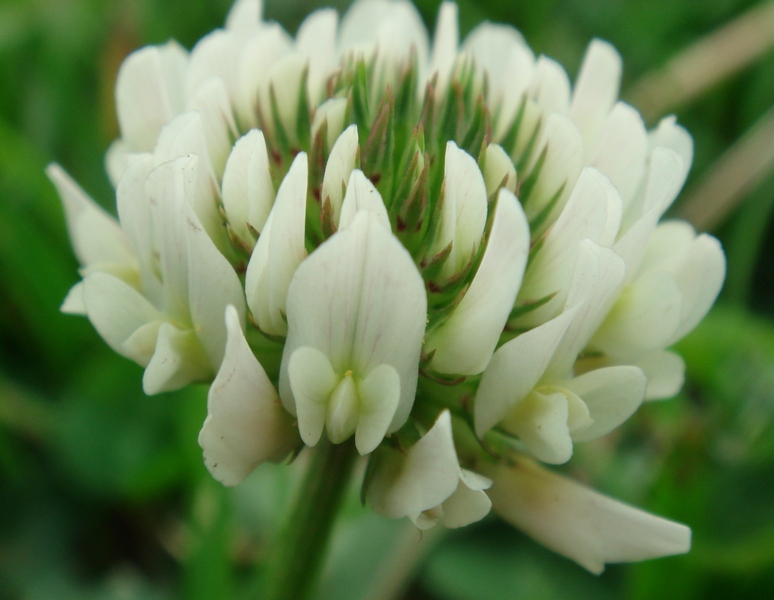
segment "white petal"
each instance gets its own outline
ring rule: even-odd
[[[442,268],[441,277],[445,279],[451,277],[465,267],[470,261],[481,240],[486,222],[487,210],[487,194],[483,176],[474,158],[460,148],[452,141],[448,141],[445,152],[443,204],[441,208],[440,223],[428,256],[435,256],[452,243],[451,251]]]
[[[326,123],[327,134],[326,138],[327,148],[332,148],[341,134],[344,128],[348,102],[346,98],[331,98],[322,103],[316,108],[311,128],[311,140],[315,139],[323,123]]]
[[[525,269],[529,248],[529,228],[518,201],[509,191],[502,189],[499,194],[492,231],[480,266],[467,292],[447,320],[429,335],[425,345],[426,354],[435,349],[432,366],[437,372],[469,375],[481,373],[489,362],[511,311]]]
[[[401,383],[399,374],[392,365],[382,364],[375,368],[358,384],[358,390],[360,401],[360,417],[358,421],[356,433],[356,446],[360,454],[364,455],[374,451],[385,436],[399,405],[401,394]]]
[[[188,300],[191,322],[214,369],[221,363],[225,350],[227,334],[222,317],[227,306],[234,306],[242,323],[245,317],[245,306],[244,293],[238,276],[229,262],[217,249],[207,234],[198,222],[190,206],[186,205],[178,218],[185,219],[186,225],[185,229],[188,260]]]
[[[683,160],[675,151],[660,147],[655,149],[651,155],[646,178],[644,194],[640,194],[640,201],[633,202],[625,213],[621,230],[625,232],[614,246],[615,251],[625,260],[629,277],[636,275],[649,239],[660,217],[676,197],[685,179],[685,172]]]
[[[233,5],[228,14],[225,23],[226,29],[245,35],[251,33],[260,27],[263,10],[263,4],[262,0],[236,0]]]
[[[424,283],[411,257],[399,242],[370,211],[360,211],[350,226],[334,235],[305,260],[298,269],[289,289],[287,299],[288,336],[285,347],[280,378],[280,394],[287,409],[294,413],[296,402],[288,377],[288,364],[296,349],[307,346],[317,349],[325,355],[339,376],[350,370],[359,381],[365,378],[380,364],[392,365],[400,377],[400,403],[388,430],[393,432],[404,423],[412,407],[417,382],[419,358],[427,313]],[[386,402],[390,390],[384,390]]]
[[[549,548],[575,561],[593,573],[602,573],[605,563],[636,561],[684,553],[690,549],[690,530],[685,526],[650,514],[604,496],[576,482],[541,468],[532,461],[521,459],[512,467],[499,466],[489,474],[495,482],[489,492],[494,509],[507,521]]]
[[[676,117],[672,115],[662,119],[654,130],[650,132],[650,144],[652,148],[662,147],[671,149],[676,152],[682,159],[684,171],[684,175],[686,175],[692,163],[693,157],[693,141],[689,133],[682,127],[676,124]]]
[[[572,431],[572,441],[581,442],[592,440],[605,435],[627,420],[639,407],[645,395],[646,378],[641,369],[631,366],[617,366],[594,370],[559,385],[569,390],[581,398],[588,408],[593,423],[579,431]]]
[[[115,263],[129,266],[137,264],[125,235],[116,221],[90,198],[69,176],[59,165],[52,163],[46,169],[46,174],[56,187],[65,210],[69,235],[75,254],[82,266],[86,267],[102,263]]]
[[[245,288],[248,304],[260,328],[271,335],[285,335],[288,327],[283,316],[286,311],[288,287],[295,271],[305,256],[305,218],[307,195],[307,155],[299,152],[278,191],[276,201],[252,255],[247,270]]]
[[[536,61],[532,82],[529,91],[530,95],[545,114],[556,112],[567,115],[570,103],[570,85],[568,77],[563,67],[553,60],[542,55]]]
[[[143,293],[146,297],[159,306],[163,304],[162,284],[158,276],[157,260],[158,255],[151,206],[146,190],[146,182],[155,165],[151,153],[137,154],[135,159],[128,165],[116,188],[116,201],[121,227],[134,251],[140,265],[140,277]]]
[[[551,113],[548,117],[538,147],[541,150],[533,155],[533,161],[537,161],[544,151],[545,159],[529,196],[521,198],[525,212],[531,224],[533,240],[538,238],[548,227],[563,208],[572,191],[583,166],[583,146],[579,131],[572,120],[558,113]],[[535,166],[534,162],[529,171]]]
[[[206,79],[198,85],[188,103],[188,108],[197,111],[202,115],[204,135],[214,171],[220,178],[223,172],[232,144],[232,140],[237,137],[237,129],[228,94],[223,80],[218,77],[211,77]]]
[[[378,222],[391,232],[391,226],[388,214],[382,198],[378,191],[359,169],[355,169],[351,173],[345,196],[342,204],[340,218],[338,225],[339,230],[343,229],[350,225],[359,211],[371,211],[376,217]]]
[[[456,3],[450,2],[443,2],[439,9],[435,32],[433,39],[432,57],[430,65],[429,76],[438,73],[437,87],[441,90],[447,85],[457,54],[459,42],[458,19],[458,9]]]
[[[279,462],[300,443],[297,429],[293,428],[292,417],[283,409],[276,391],[245,340],[242,330],[242,316],[230,305],[226,312],[226,323],[228,338],[224,359],[209,391],[208,400],[208,416],[199,435],[199,443],[203,450],[205,464],[213,476],[225,485],[232,486],[238,484],[257,466],[266,461]]]
[[[612,45],[596,38],[588,46],[574,89],[570,111],[570,115],[578,125],[584,141],[584,147],[589,150],[593,148],[604,122],[617,99],[620,85],[622,66],[621,57]]]
[[[259,97],[265,121],[263,127],[276,133],[271,97],[273,92],[276,101],[276,111],[279,118],[279,123],[290,141],[294,142],[296,138],[298,109],[302,91],[302,82],[307,73],[309,60],[305,53],[296,51],[279,58],[269,71],[267,76],[259,90]],[[308,89],[307,96],[303,101],[308,101]]]
[[[488,514],[491,508],[491,501],[483,490],[489,488],[493,482],[471,471],[461,470],[459,483],[455,491],[448,499],[443,502],[441,521],[445,527],[450,528],[462,527],[481,520]]]
[[[73,286],[69,291],[60,308],[61,313],[83,316],[87,316],[87,312],[83,297],[83,282],[81,281]]]
[[[621,217],[621,201],[617,191],[608,178],[594,168],[587,167],[582,172],[561,214],[545,237],[529,266],[519,293],[519,305],[537,302],[551,294],[556,295],[547,302],[519,317],[519,326],[530,327],[539,324],[556,315],[566,301],[577,255],[578,244],[585,239],[589,239],[601,245],[610,245],[617,233]]]
[[[502,185],[511,192],[515,193],[517,181],[517,174],[515,168],[511,159],[499,144],[489,144],[486,151],[484,169],[484,178],[486,185],[486,193],[488,198],[491,198],[498,188]]]
[[[578,355],[607,315],[622,285],[625,272],[624,261],[611,250],[599,246],[588,240],[584,240],[578,247],[578,258],[567,301],[567,307],[579,307],[574,319],[569,327],[546,372],[546,380],[563,379],[567,378]]]
[[[419,81],[424,81],[426,76],[424,72],[428,63],[428,46],[427,31],[419,13],[412,3],[402,0],[393,1],[383,0],[372,0],[368,2],[356,2],[349,9],[342,20],[340,32],[340,51],[355,50],[362,52],[371,52],[378,47],[379,65],[380,69],[399,63],[407,57],[412,50],[416,52],[417,61],[420,68]]]
[[[689,333],[704,317],[711,307],[720,291],[725,277],[726,267],[725,255],[717,239],[707,234],[702,234],[692,242],[685,257],[673,271],[680,287],[683,297],[681,320],[680,326],[669,343],[674,343]]]
[[[123,140],[129,151],[149,151],[153,149],[162,128],[176,115],[184,110],[184,77],[188,59],[186,52],[178,43],[172,41],[162,46],[149,46],[134,52],[122,63],[118,73],[116,85],[116,98],[117,114]]]
[[[543,393],[539,391],[532,391],[510,411],[503,422],[503,427],[508,431],[518,436],[530,453],[543,462],[551,464],[562,464],[568,461],[572,455],[573,448],[569,425],[569,408],[567,396],[559,391]]]
[[[158,143],[154,151],[154,160],[157,165],[193,154],[198,157],[193,193],[188,200],[205,229],[221,251],[226,252],[230,245],[218,206],[218,184],[213,168],[205,135],[204,122],[201,114],[196,111],[189,111],[179,115],[162,130]]]
[[[238,76],[236,64],[243,42],[240,33],[230,30],[216,29],[198,41],[191,52],[185,79],[186,94],[190,96],[203,81],[211,77],[218,77],[223,80],[230,97],[233,98],[238,82]]]
[[[124,140],[118,139],[112,142],[105,155],[105,167],[112,185],[115,187],[118,183],[131,160],[132,153],[128,150]]]
[[[516,404],[522,400],[536,385],[550,363],[551,359],[567,329],[575,315],[576,310],[569,310],[550,321],[517,337],[504,345],[496,351],[482,377],[475,400],[474,415],[476,433],[480,437],[504,418]]]
[[[344,196],[344,189],[350,179],[351,174],[355,166],[358,153],[358,135],[357,126],[353,124],[348,127],[338,138],[333,146],[326,166],[323,180],[321,198],[322,202],[330,201],[333,217],[333,222],[338,225],[341,211],[341,207]]]
[[[308,346],[304,346],[294,351],[287,360],[287,377],[295,402],[292,406],[292,412],[298,416],[299,431],[305,444],[313,447],[319,440],[325,425],[327,412],[327,403],[340,378],[334,371],[329,359],[320,350]],[[287,395],[283,393],[283,403],[287,408],[291,408],[284,399]]]
[[[674,336],[680,322],[683,298],[674,276],[664,271],[651,271],[640,277],[624,289],[610,312],[589,343],[590,347],[600,350],[618,362],[630,361],[650,352],[664,348]]]
[[[251,227],[258,232],[262,231],[274,202],[274,193],[264,135],[260,130],[252,129],[237,141],[228,159],[223,177],[222,194],[224,208],[230,225],[238,237],[244,242],[253,245]]]
[[[307,55],[309,62],[308,87],[310,97],[314,106],[326,96],[325,84],[327,79],[338,67],[338,60],[336,43],[338,16],[335,10],[329,8],[315,11],[308,15],[299,27],[296,37],[296,47]]]
[[[83,280],[83,301],[88,317],[97,331],[113,350],[122,355],[137,361],[144,367],[149,357],[138,356],[126,351],[124,344],[136,330],[148,323],[162,318],[159,311],[143,296],[135,289],[120,279],[105,273],[93,272]]]
[[[471,54],[478,68],[486,73],[490,83],[491,106],[500,104],[500,117],[495,127],[495,139],[500,139],[508,129],[519,105],[523,93],[531,81],[534,67],[534,55],[525,43],[522,35],[511,26],[488,23],[483,23],[475,28],[464,41],[463,50]]]
[[[673,397],[680,391],[685,379],[685,364],[682,358],[674,352],[666,351],[659,351],[642,358],[636,362],[636,366],[642,369],[647,378],[647,385],[645,400],[656,400]]]
[[[278,24],[272,23],[263,26],[260,31],[253,34],[242,49],[237,61],[236,68],[237,75],[235,85],[235,108],[239,123],[243,130],[261,125],[256,118],[256,105],[258,101],[259,90],[265,86],[271,69],[282,57],[292,51],[293,45],[293,40]],[[271,119],[270,107],[267,107],[269,111],[263,113],[264,119]]]
[[[210,364],[196,335],[192,330],[180,330],[169,322],[165,322],[159,327],[155,350],[146,368],[143,379],[143,388],[147,396],[162,392],[177,390],[193,382],[207,380],[214,374],[214,370]]]
[[[374,458],[373,476],[367,491],[367,498],[374,511],[390,518],[410,517],[416,522],[423,511],[437,507],[450,497],[457,488],[460,470],[453,441],[449,411],[443,411],[430,430],[405,454],[392,449],[386,448]]]
[[[148,175],[145,188],[150,203],[153,222],[154,248],[158,256],[158,267],[163,285],[163,304],[166,313],[189,320],[188,295],[188,253],[185,229],[185,205],[190,203],[195,193],[198,165],[198,159],[195,155],[176,159],[158,166]]]
[[[631,202],[644,177],[648,147],[648,137],[642,118],[636,110],[624,103],[618,102],[603,124],[596,147],[591,153],[588,164],[596,167],[609,177],[620,193],[625,210]]]
[[[150,361],[155,351],[159,329],[163,322],[162,320],[156,320],[147,323],[138,328],[130,337],[123,342],[122,346],[125,355],[132,358],[140,365],[147,365]]]

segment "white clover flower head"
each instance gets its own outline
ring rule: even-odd
[[[668,347],[689,332],[708,311],[722,286],[726,261],[717,240],[681,222],[659,222],[685,180],[692,158],[692,139],[670,116],[649,132],[635,109],[617,100],[622,67],[618,53],[606,42],[591,41],[574,86],[557,62],[534,55],[515,28],[482,23],[460,45],[455,4],[443,3],[432,44],[414,6],[403,0],[358,0],[341,20],[329,8],[311,13],[294,39],[277,24],[263,21],[260,0],[237,0],[225,23],[188,52],[174,42],[139,50],[126,59],[119,72],[116,93],[121,137],[108,150],[106,165],[117,192],[118,221],[103,211],[55,164],[47,172],[60,192],[83,280],[70,291],[62,311],[86,315],[111,348],[145,367],[144,386],[149,395],[200,381],[211,382],[207,417],[199,437],[208,469],[226,485],[237,485],[261,462],[282,460],[304,445],[352,443],[370,461],[363,494],[375,511],[390,517],[409,517],[419,527],[467,525],[494,511],[544,544],[596,573],[607,563],[687,552],[691,534],[686,527],[620,504],[539,466],[569,461],[575,444],[604,436],[630,417],[644,401],[672,396],[682,385],[684,364]]]

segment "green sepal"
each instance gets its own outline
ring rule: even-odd
[[[511,312],[508,318],[508,322],[516,319],[537,309],[551,301],[558,293],[558,291],[549,294],[537,300],[525,302],[514,307]]]

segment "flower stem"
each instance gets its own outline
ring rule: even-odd
[[[266,576],[266,587],[262,597],[266,600],[303,600],[310,597],[315,588],[325,556],[332,527],[347,491],[349,481],[358,455],[352,440],[341,444],[333,444],[324,439],[312,450],[313,455],[284,527],[275,541]]]

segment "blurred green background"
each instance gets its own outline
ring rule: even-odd
[[[141,392],[141,369],[111,352],[85,319],[61,315],[57,308],[77,276],[59,201],[42,171],[49,161],[58,160],[98,201],[114,212],[114,199],[102,165],[103,153],[117,133],[112,94],[117,66],[131,49],[175,38],[187,47],[223,21],[231,1],[185,2],[181,0],[0,0],[0,599],[224,599],[258,597],[261,562],[295,477],[293,469],[263,467],[233,493],[211,480],[202,464],[196,437],[206,411],[205,387],[149,398]],[[485,19],[515,24],[535,50],[558,59],[574,78],[586,43],[595,35],[613,42],[625,59],[623,98],[636,101],[653,126],[662,110],[673,111],[694,136],[697,151],[691,177],[675,210],[722,238],[729,260],[729,276],[717,308],[679,348],[688,365],[688,382],[678,398],[645,406],[615,437],[581,447],[570,465],[575,475],[609,494],[692,526],[694,546],[689,555],[628,566],[612,566],[599,578],[541,548],[494,517],[461,531],[420,535],[411,526],[374,516],[352,496],[339,528],[319,598],[400,598],[450,600],[597,598],[771,598],[774,581],[774,274],[771,264],[774,248],[774,132],[768,112],[774,103],[774,18],[770,4],[739,0],[653,0],[638,3],[615,0],[459,0],[463,34]],[[689,65],[695,87],[682,94],[658,72],[693,44],[751,10],[748,27],[716,39]],[[265,13],[292,32],[317,2],[267,0]],[[417,2],[429,26],[433,26],[439,0]],[[724,72],[723,61],[748,51],[748,59]],[[343,10],[348,0],[332,2]]]

